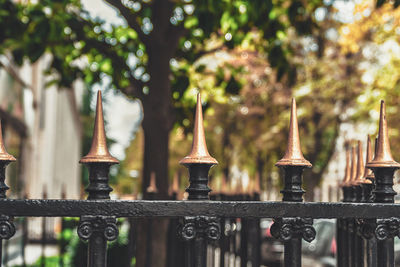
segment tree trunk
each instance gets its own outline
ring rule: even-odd
[[[168,48],[164,47],[160,47],[160,44],[154,43],[148,50],[149,61],[148,62],[148,70],[151,77],[148,94],[144,94],[142,101],[144,113],[143,125],[144,135],[143,177],[142,190],[144,194],[144,199],[154,198],[155,199],[168,199],[168,170],[169,148],[169,133],[172,127],[172,108],[170,81],[170,71],[169,64],[170,56],[166,52]],[[138,222],[138,228],[137,263],[137,267],[165,266],[166,262],[166,250],[168,219],[159,219],[155,220],[145,219]],[[153,172],[156,178],[157,193],[153,195],[149,195],[146,191],[150,181],[150,177]]]

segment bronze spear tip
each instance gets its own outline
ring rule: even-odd
[[[350,162],[350,151],[348,150],[346,150],[346,160],[345,175],[343,181],[338,185],[342,187],[349,186],[349,182],[351,181],[351,177]]]
[[[358,146],[357,163],[357,170],[356,179],[354,183],[354,185],[368,184],[372,182],[371,181],[364,178],[364,170],[365,168],[363,160],[363,153],[361,141],[358,141]]]
[[[101,91],[98,91],[97,97],[97,101],[95,121],[91,148],[88,154],[80,160],[80,163],[103,163],[116,164],[120,162],[116,158],[112,157],[108,150],[106,140],[106,136],[105,131],[103,114],[102,101]]]
[[[2,133],[1,120],[0,122],[0,161],[11,162],[17,161],[16,160],[16,159],[6,151],[4,144],[3,137],[2,138]]]
[[[150,179],[150,183],[146,190],[147,193],[157,193],[158,191],[157,187],[156,186],[156,176],[155,172],[151,172]]]
[[[257,172],[254,183],[253,192],[259,194],[261,192],[260,181],[260,174]]]
[[[394,160],[391,153],[390,144],[388,136],[388,130],[386,116],[386,112],[385,103],[382,99],[381,103],[380,112],[379,130],[377,146],[375,155],[373,160],[367,163],[367,168],[386,168],[384,167],[400,168],[400,164]]]
[[[349,182],[349,186],[355,185],[354,184],[354,182],[356,178],[357,174],[357,160],[356,149],[353,145],[351,152],[351,178]]]
[[[229,189],[227,187],[227,183],[225,174],[223,174],[221,180],[220,192],[223,194],[225,194],[229,193]]]
[[[173,194],[174,193],[178,193],[179,191],[179,178],[177,172],[174,176],[171,190]]]
[[[367,141],[367,148],[366,161],[366,165],[371,161],[373,156],[372,151],[371,139],[369,135],[368,134]],[[367,168],[367,166],[365,166],[364,173],[364,178],[369,181],[371,181],[367,179],[373,179],[375,178],[373,173],[371,169]]]
[[[197,101],[195,117],[193,137],[192,148],[190,154],[179,161],[179,163],[183,165],[198,164],[205,164],[212,165],[219,164],[215,158],[211,157],[208,151],[206,143],[204,129],[203,124],[203,120],[201,100],[200,93],[198,93],[197,97]]]
[[[301,150],[299,134],[297,116],[297,111],[295,99],[293,97],[291,107],[291,114],[289,130],[288,144],[286,150],[284,157],[275,164],[275,165],[279,167],[292,166],[302,166],[310,168],[313,165],[309,161],[305,159]]]

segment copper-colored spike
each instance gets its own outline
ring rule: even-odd
[[[243,193],[243,186],[242,181],[243,180],[239,179],[236,184],[235,189],[234,195],[235,193],[235,195],[239,195]]]
[[[379,129],[377,146],[375,155],[373,160],[367,163],[367,167],[370,168],[389,167],[400,168],[400,164],[394,160],[391,153],[390,144],[388,136],[388,132],[386,116],[386,110],[384,101],[382,99],[381,103],[380,114]]]
[[[67,198],[66,195],[67,197],[66,189],[66,185],[67,184],[63,183],[61,189],[61,199],[66,199]]]
[[[286,151],[284,157],[275,164],[277,166],[302,166],[310,168],[313,165],[305,159],[301,150],[299,134],[297,116],[297,111],[295,99],[293,97],[291,108],[291,114],[289,132],[288,143]]]
[[[211,157],[208,151],[206,143],[203,122],[201,99],[200,92],[197,96],[197,101],[195,118],[194,127],[192,147],[190,154],[182,159],[178,162],[183,165],[198,164],[207,164],[212,165],[219,164],[215,158]]]
[[[254,180],[250,179],[249,180],[247,187],[247,193],[253,193],[254,191]]]
[[[346,160],[345,175],[343,180],[340,184],[341,187],[346,186],[348,186],[351,179],[350,161],[350,152],[348,149],[346,152]]]
[[[96,115],[91,148],[88,154],[80,160],[80,163],[106,163],[115,164],[120,162],[117,159],[111,156],[108,150],[106,140],[106,136],[105,132],[104,123],[102,103],[101,91],[98,91],[97,98]]]
[[[351,152],[351,178],[349,184],[350,186],[353,185],[357,175],[357,158],[356,149],[353,145]]]
[[[172,193],[178,193],[179,191],[179,178],[177,173],[176,172],[173,179],[172,188]]]
[[[150,179],[150,183],[146,190],[148,194],[149,193],[157,193],[158,191],[156,185],[156,176],[155,172],[151,172]]]
[[[43,199],[47,199],[48,195],[47,192],[47,186],[45,185],[43,185],[42,197]]]
[[[257,173],[255,178],[253,192],[259,194],[261,192],[260,181],[260,176],[258,172]]]
[[[9,154],[8,153],[5,148],[3,139],[2,135],[2,131],[1,122],[0,120],[0,161],[12,162],[17,160],[11,155]]]
[[[358,141],[358,145],[357,164],[357,172],[355,181],[354,181],[353,185],[359,185],[364,184],[371,183],[371,181],[364,178],[364,170],[365,168],[363,160],[363,154],[361,141]]]
[[[220,192],[223,194],[225,194],[229,192],[229,191],[227,187],[226,177],[225,174],[223,174],[221,180]]]
[[[366,164],[371,161],[373,156],[372,152],[371,139],[369,135],[368,134],[367,141],[367,149],[366,160]],[[364,178],[367,179],[374,179],[374,175],[371,169],[367,168],[367,166],[365,166],[364,173]]]

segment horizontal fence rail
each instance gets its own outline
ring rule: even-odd
[[[137,217],[174,217],[197,216],[234,217],[273,218],[286,217],[323,218],[391,218],[400,216],[400,204],[369,203],[313,202],[306,202],[298,203],[294,202],[246,201],[167,201],[159,200],[155,201],[141,200],[46,200],[39,199],[35,200],[22,200],[6,199],[0,201],[0,210],[2,215],[28,217],[78,217],[86,215],[94,216]]]

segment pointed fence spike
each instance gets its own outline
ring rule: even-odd
[[[3,139],[2,133],[1,120],[0,123],[0,161],[12,162],[16,161],[16,159],[6,151]]]
[[[346,152],[346,160],[345,175],[343,180],[340,186],[348,186],[350,181],[351,181],[351,177],[350,162],[350,150],[347,149]]]
[[[261,190],[260,181],[260,176],[258,172],[257,171],[255,178],[253,190],[254,193],[260,194]]]
[[[372,152],[372,148],[371,139],[369,135],[368,134],[367,141],[367,147],[366,158],[366,162],[364,172],[364,178],[367,179],[374,179],[374,175],[371,169],[367,168],[367,166],[368,162],[372,161],[373,156]]]
[[[219,164],[215,158],[211,157],[208,151],[206,143],[204,130],[203,123],[203,116],[202,112],[201,97],[199,92],[197,96],[196,112],[195,117],[193,137],[192,148],[190,154],[182,159],[179,163],[183,165],[198,164],[208,164],[212,165]]]
[[[297,166],[312,167],[311,163],[305,159],[301,150],[300,140],[298,126],[297,115],[297,111],[295,99],[293,97],[291,107],[291,113],[289,131],[288,142],[286,150],[284,157],[275,164],[277,166]]]
[[[152,173],[151,171],[150,179],[150,183],[146,190],[148,194],[149,193],[156,193],[158,192],[156,184],[156,175],[154,171]]]
[[[385,103],[382,99],[381,103],[380,112],[379,128],[378,139],[376,148],[376,152],[373,160],[367,163],[367,168],[378,168],[393,167],[398,168],[400,167],[400,163],[396,162],[393,158],[391,153],[390,144],[388,136],[388,131],[386,115],[386,110]]]
[[[356,149],[353,145],[351,152],[351,176],[350,183],[352,186],[356,178],[357,172],[357,160]]]
[[[106,137],[104,125],[101,91],[98,91],[97,96],[97,101],[95,122],[92,140],[91,148],[88,154],[80,160],[80,163],[105,163],[116,164],[120,162],[116,158],[112,157],[108,150],[106,141]]]

